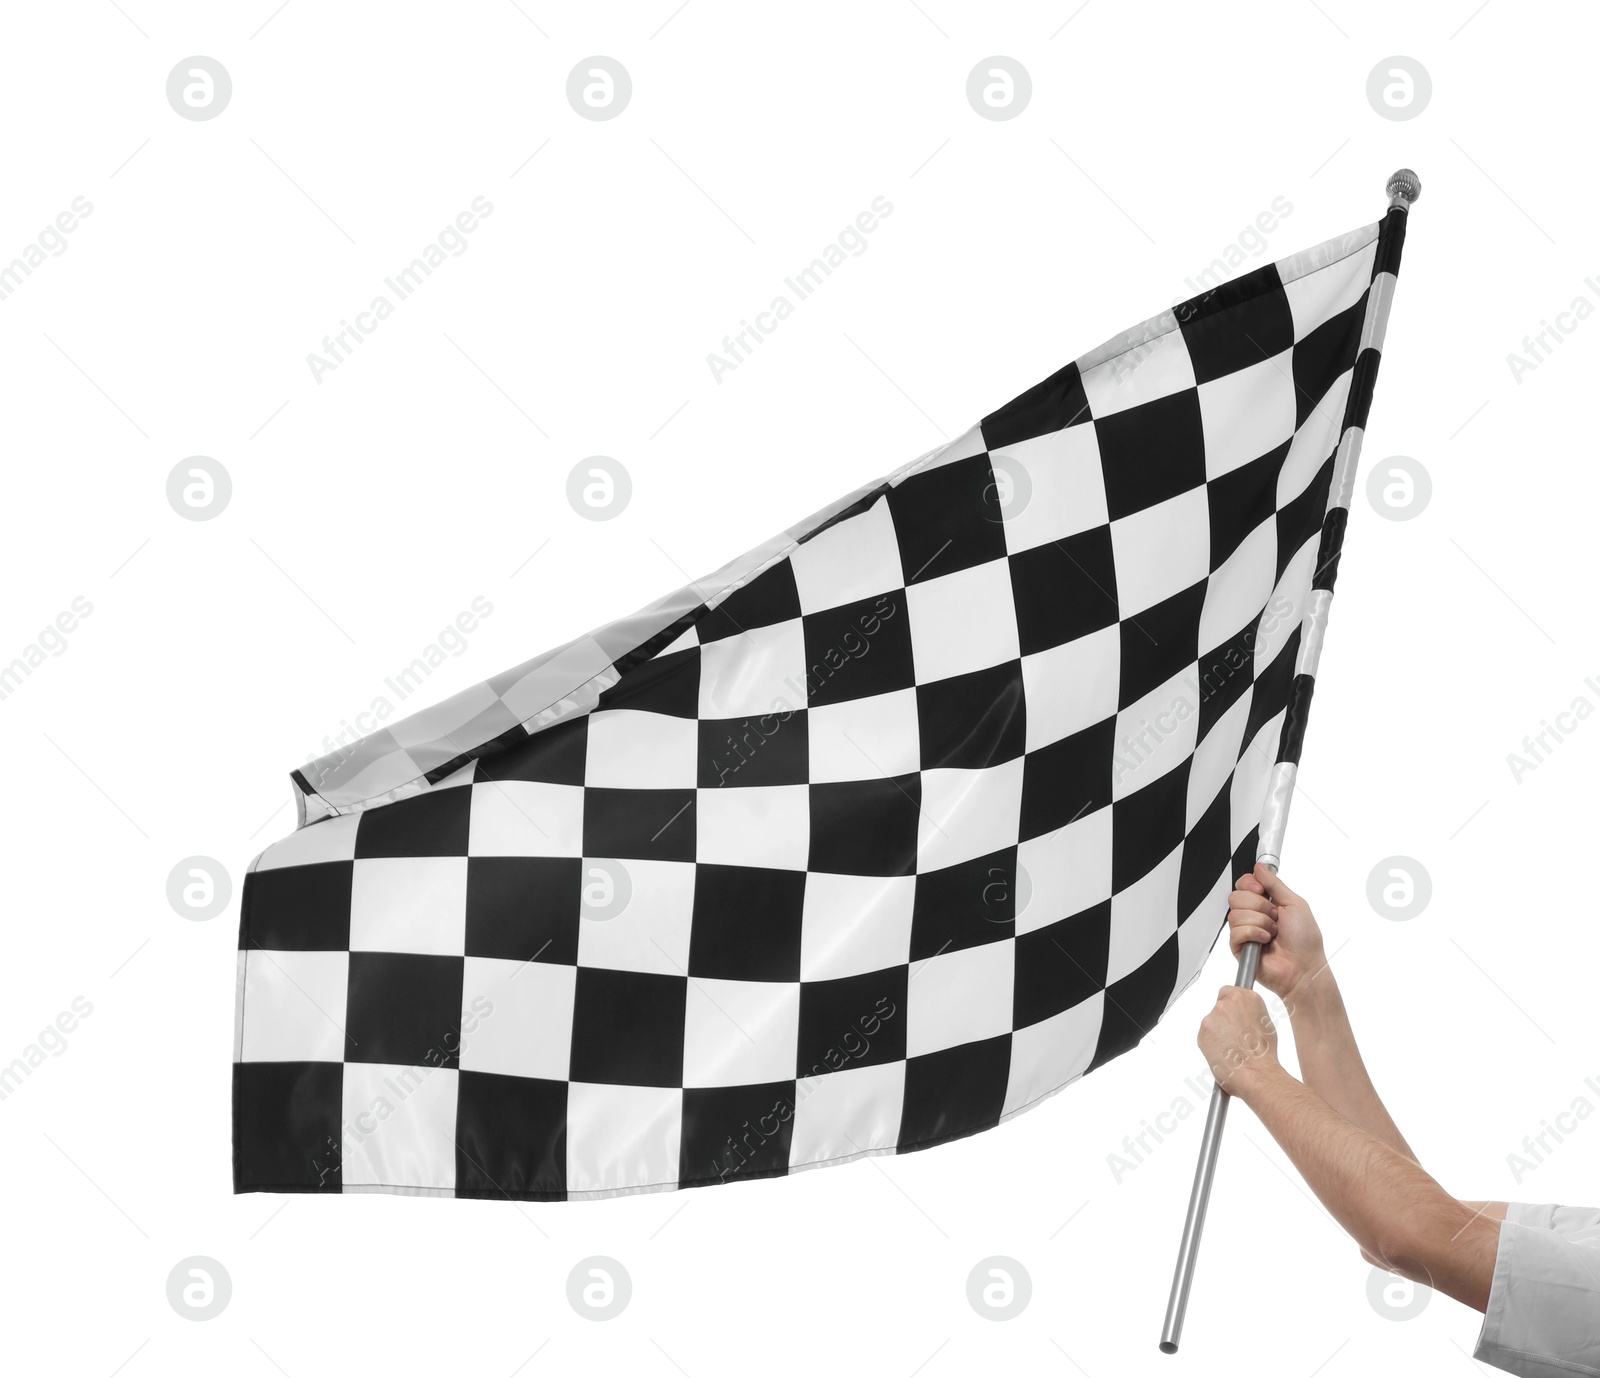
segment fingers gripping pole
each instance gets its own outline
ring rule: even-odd
[[[1230,1098],[1218,1084],[1211,1096],[1159,1347],[1163,1353],[1175,1354],[1178,1350]],[[1258,861],[1276,873],[1297,768],[1292,762],[1279,762],[1274,768],[1261,821]],[[1361,427],[1349,427],[1341,439],[1331,489],[1331,502],[1347,505],[1362,437]],[[1331,589],[1319,598],[1314,596],[1303,624],[1302,663],[1297,669],[1313,675],[1325,627]],[[1369,314],[1363,330],[1363,343],[1381,344],[1392,294],[1393,276],[1380,274],[1369,297]],[[1391,176],[1385,188],[1390,208],[1406,212],[1420,196],[1420,178],[1407,168]],[[1235,984],[1246,989],[1253,988],[1260,959],[1260,944],[1247,941],[1240,951]]]

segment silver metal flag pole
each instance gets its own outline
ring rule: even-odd
[[[1159,1347],[1163,1353],[1175,1354],[1178,1350],[1230,1098],[1218,1084],[1212,1091]],[[1281,761],[1275,764],[1259,831],[1258,862],[1276,872],[1297,770],[1295,762]],[[1351,425],[1341,435],[1330,492],[1330,506],[1348,507],[1363,436],[1363,426]],[[1332,588],[1314,589],[1302,626],[1302,648],[1297,672],[1313,675],[1323,639]],[[1373,278],[1360,348],[1381,348],[1395,285],[1394,273],[1381,271]],[[1390,209],[1406,213],[1420,197],[1420,178],[1408,168],[1392,174],[1385,187]],[[1241,949],[1234,984],[1247,989],[1254,987],[1260,956],[1260,944],[1250,942]]]

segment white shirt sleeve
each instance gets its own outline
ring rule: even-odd
[[[1474,1358],[1525,1378],[1574,1378],[1575,1374],[1600,1376],[1600,1209],[1510,1203],[1500,1231],[1490,1295]]]

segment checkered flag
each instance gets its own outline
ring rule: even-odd
[[[366,1191],[527,1200],[579,1199],[743,1180],[935,1145],[998,1125],[1135,1045],[1198,973],[1223,923],[1231,876],[1249,868],[1297,759],[1354,467],[1382,344],[1376,305],[1395,281],[1405,214],[1237,278],[1131,329],[991,414],[963,436],[810,518],[703,581],[294,772],[301,826],[253,863],[242,901],[234,1078],[235,1190]]]

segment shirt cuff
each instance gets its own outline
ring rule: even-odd
[[[1553,1221],[1557,1206],[1550,1204],[1538,1204],[1511,1202],[1507,1204],[1506,1222],[1518,1225],[1540,1228],[1553,1228]]]
[[[1500,1230],[1489,1299],[1473,1358],[1524,1378],[1575,1378],[1600,1372],[1600,1242],[1585,1225],[1596,1219],[1596,1213],[1542,1204],[1510,1203]]]

